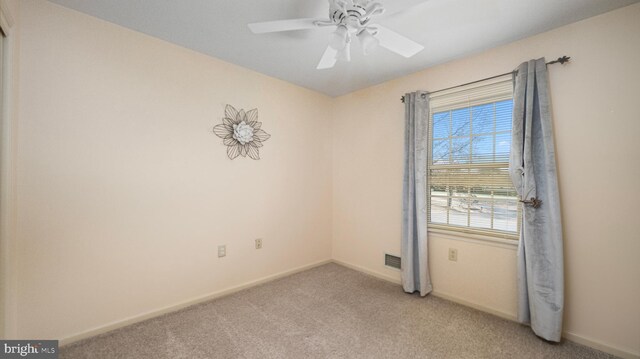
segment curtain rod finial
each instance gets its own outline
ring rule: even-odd
[[[547,65],[552,64],[559,63],[564,65],[566,63],[570,61],[571,57],[565,55],[565,56],[560,57],[556,60],[552,61],[548,63],[547,64]]]

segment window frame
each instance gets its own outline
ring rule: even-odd
[[[473,124],[471,120],[469,134],[463,137],[470,137],[469,163],[463,164],[452,163],[451,153],[447,164],[433,164],[434,155],[433,151],[434,137],[434,115],[445,111],[435,111],[432,105],[433,97],[449,96],[453,98],[466,92],[472,92],[476,89],[484,87],[490,88],[494,84],[507,82],[512,83],[512,75],[479,82],[449,90],[442,94],[429,95],[428,142],[429,155],[427,161],[427,208],[428,212],[427,221],[427,227],[430,232],[458,237],[465,237],[484,242],[488,241],[503,244],[517,244],[519,240],[522,226],[522,204],[516,201],[516,232],[511,231],[471,226],[471,208],[466,212],[467,222],[466,226],[451,224],[435,223],[431,222],[432,215],[431,208],[433,194],[429,179],[430,179],[432,170],[443,170],[457,168],[504,168],[508,168],[508,162],[495,162],[497,153],[495,140],[499,134],[510,133],[512,131],[497,131],[495,119],[495,104],[501,101],[509,100],[513,101],[513,94],[512,87],[508,97],[503,93],[495,96],[487,95],[479,99],[467,102],[453,103],[445,106],[450,113],[449,117],[453,116],[453,111],[468,108],[470,112],[474,106],[480,106],[486,104],[494,104],[494,130],[485,134],[493,136],[493,148],[492,155],[494,162],[478,163],[472,163],[472,146],[473,138],[482,134],[473,133]],[[491,214],[491,228],[496,214],[494,208],[495,200],[493,192],[490,200],[492,205]],[[455,136],[450,128],[449,136],[445,138],[451,142]],[[468,196],[463,198],[471,198],[472,187],[468,186]],[[450,208],[447,208],[447,223],[449,220]],[[452,198],[451,194],[442,198]],[[453,118],[449,118],[451,127]],[[434,140],[446,140],[438,137]]]

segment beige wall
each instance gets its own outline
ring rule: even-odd
[[[399,280],[399,272],[383,267],[383,253],[400,254],[401,187],[404,107],[399,100],[402,94],[419,89],[435,90],[509,71],[523,61],[544,56],[550,59],[566,54],[573,57],[572,64],[550,66],[550,75],[566,252],[566,311],[565,330],[572,339],[617,349],[619,354],[640,355],[640,243],[636,223],[640,192],[637,185],[640,174],[640,117],[637,110],[637,102],[640,95],[640,40],[640,3],[568,26],[344,96],[336,100],[334,128],[334,159],[333,258],[390,279]],[[430,238],[430,265],[435,292],[512,318],[516,312],[515,247],[491,245],[433,234]],[[448,248],[458,248],[458,262],[447,261]]]
[[[40,0],[21,1],[20,124],[18,138],[18,194],[17,222],[19,272],[17,337],[26,338],[63,338],[295,268],[331,259],[331,131],[330,98]],[[257,107],[265,130],[273,135],[261,150],[262,160],[227,159],[225,146],[210,130],[221,121],[226,103],[245,109]],[[217,245],[227,244],[227,258],[217,259]],[[264,249],[254,249],[254,238],[263,238]]]
[[[396,281],[400,274],[382,266],[383,252],[399,254],[403,124],[402,94],[418,89],[434,90],[505,72],[531,57],[571,55],[575,60],[563,68],[557,65],[550,69],[566,242],[566,328],[571,338],[627,353],[640,353],[640,243],[631,225],[640,194],[635,186],[640,173],[640,123],[634,104],[640,92],[640,78],[634,65],[640,62],[640,5],[636,5],[335,99],[330,98],[48,3],[43,0],[22,0],[20,15],[19,127],[17,134],[17,197],[16,256],[17,281],[14,337],[66,338],[236,286],[331,258]],[[436,293],[511,318],[515,312],[515,247],[431,234],[430,263]],[[266,130],[273,135],[261,152],[263,160],[228,160],[220,140],[210,130],[219,122],[226,102],[244,108],[258,107]],[[215,250],[220,243],[228,246],[228,257],[218,260]],[[447,248],[458,248],[458,263],[447,261]],[[263,250],[253,248],[254,238],[264,238]],[[619,183],[604,190],[612,173]]]

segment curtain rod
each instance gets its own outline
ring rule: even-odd
[[[509,72],[489,77],[459,85],[453,86],[448,88],[437,90],[438,91],[429,92],[429,94],[432,94],[465,86],[492,79],[511,74],[517,73],[517,69],[513,71]],[[570,61],[571,57],[565,55],[553,61],[547,62],[546,65],[550,65],[558,63],[564,64]],[[405,96],[401,96],[401,102],[404,103],[405,101]],[[427,96],[424,93],[423,96]]]

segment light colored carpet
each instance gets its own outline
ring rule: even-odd
[[[360,273],[335,264],[328,264],[323,266],[253,288],[222,298],[124,328],[62,348],[60,358],[294,358],[597,358],[613,358],[606,354],[568,341],[558,344],[550,344],[539,339],[525,326],[431,296],[424,298],[414,295],[405,294],[399,286]]]

